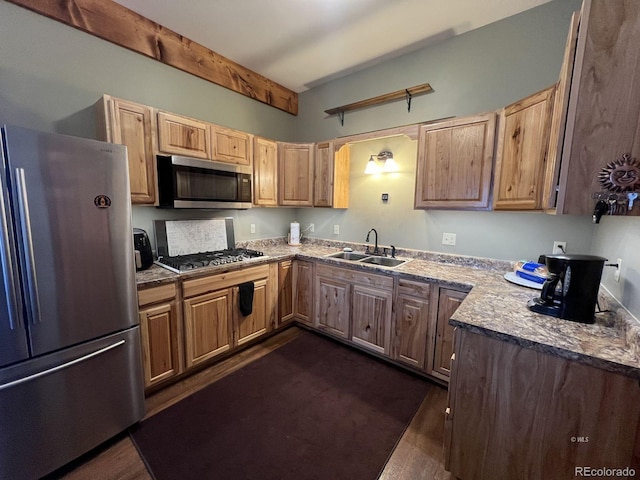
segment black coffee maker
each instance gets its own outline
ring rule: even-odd
[[[547,255],[545,261],[548,271],[547,277],[543,285],[540,297],[530,300],[527,306],[532,311],[560,318],[583,323],[594,323],[595,309],[600,282],[604,265],[607,259],[598,256],[569,254],[560,254],[558,255]]]

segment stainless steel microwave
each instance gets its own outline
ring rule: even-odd
[[[166,156],[158,155],[157,160],[158,186],[159,192],[159,207],[182,208],[246,209],[251,207],[251,167],[242,166],[224,163],[179,156]]]

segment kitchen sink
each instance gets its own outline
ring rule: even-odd
[[[328,257],[352,261],[361,263],[365,263],[387,267],[395,267],[407,262],[406,260],[389,257],[373,256],[368,254],[353,252],[337,252],[337,253],[326,255]]]
[[[332,254],[326,256],[333,258],[337,258],[347,260],[358,261],[364,259],[369,258],[369,255],[361,253],[351,252],[340,252]]]
[[[386,257],[370,256],[372,257],[367,257],[361,260],[362,263],[367,263],[372,264],[389,267],[394,267],[402,264],[407,261],[399,259],[390,257]]]

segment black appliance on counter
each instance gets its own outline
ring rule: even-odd
[[[547,277],[542,288],[541,295],[529,301],[527,306],[532,311],[560,318],[583,323],[594,323],[595,310],[600,282],[604,265],[607,259],[597,256],[574,254],[559,254],[557,255],[546,255],[545,260],[548,271]]]
[[[148,235],[145,230],[134,228],[133,233],[135,256],[135,263],[137,271],[148,269],[153,263],[153,257],[152,250]]]

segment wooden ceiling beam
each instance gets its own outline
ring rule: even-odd
[[[164,27],[111,0],[61,0],[53,1],[31,0],[7,0],[10,2],[63,23],[191,74],[294,115],[298,114],[298,94],[212,51],[207,48]]]

